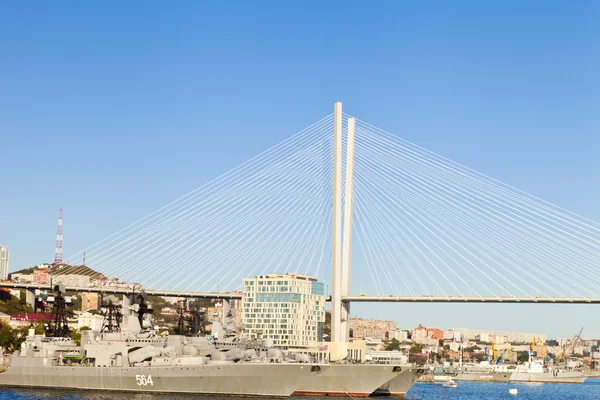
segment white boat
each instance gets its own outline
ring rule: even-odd
[[[443,383],[443,387],[448,388],[456,388],[458,385],[452,380],[446,381],[448,382]]]

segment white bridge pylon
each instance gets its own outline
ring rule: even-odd
[[[85,250],[87,266],[109,278],[141,283],[144,288],[185,292],[226,292],[239,289],[243,277],[269,273],[295,272],[312,275],[332,286],[332,340],[342,342],[347,338],[349,309],[344,299],[412,300],[424,297],[446,301],[458,299],[548,299],[552,302],[600,298],[600,224],[571,212],[416,145],[343,112],[341,103],[335,103],[333,113],[230,171],[65,260],[74,266],[80,264]],[[90,269],[80,265],[73,272],[92,275]]]
[[[351,257],[352,253],[351,249],[352,243],[352,211],[354,164],[354,151],[355,119],[351,117],[347,118],[346,141],[346,166],[344,200],[344,206],[342,210],[342,148],[343,144],[342,113],[342,102],[336,102],[334,106],[334,171],[333,186],[334,200],[333,212],[332,285],[331,342],[349,342],[349,330],[350,306],[349,302],[342,302],[342,297],[350,296]],[[342,211],[344,217],[342,226]]]

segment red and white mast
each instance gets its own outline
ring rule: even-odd
[[[62,208],[61,208],[59,213],[58,226],[56,238],[56,244],[55,251],[54,264],[61,264],[63,263],[62,234]]]

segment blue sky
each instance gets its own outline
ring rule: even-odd
[[[566,2],[543,1],[469,2],[262,2],[258,5],[232,2],[137,3],[0,3],[0,173],[3,190],[0,199],[0,243],[10,248],[12,270],[52,260],[58,208],[65,209],[64,248],[68,256],[210,180],[330,113],[334,101],[341,99],[347,112],[445,156],[593,220],[600,221],[598,178],[600,129],[600,3],[594,1]],[[360,316],[388,317],[407,327],[418,324],[540,330],[557,335],[571,335],[583,324],[587,333],[600,336],[600,324],[588,316],[598,310],[592,307],[465,306],[357,305],[354,309]]]

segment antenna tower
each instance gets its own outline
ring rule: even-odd
[[[61,208],[59,213],[58,226],[56,238],[56,244],[55,251],[54,264],[62,264],[63,262],[62,236],[62,208]]]

